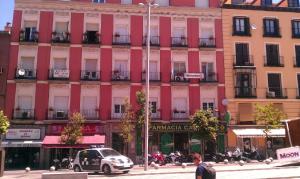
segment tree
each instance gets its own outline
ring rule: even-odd
[[[215,117],[213,112],[211,111],[213,110],[198,110],[190,117],[190,121],[192,126],[195,131],[195,135],[197,135],[201,139],[201,153],[204,154],[203,152],[204,140],[211,140],[215,141],[217,136],[217,133],[219,129],[218,121],[217,117]]]
[[[2,136],[7,133],[8,129],[10,125],[9,121],[8,120],[7,116],[5,116],[3,111],[1,109],[0,114],[0,136],[1,134],[0,139],[0,147],[2,143]],[[5,151],[1,146],[0,151],[1,164],[0,169],[0,177],[2,177],[4,172],[4,165],[5,155]]]
[[[60,141],[62,143],[68,145],[73,145],[81,143],[82,134],[82,130],[84,125],[85,119],[81,114],[76,112],[75,114],[74,112],[70,118],[69,123],[64,128],[61,134]],[[69,153],[71,158],[73,152],[72,148],[71,147]]]
[[[275,129],[280,127],[282,124],[282,120],[286,118],[286,114],[285,114],[280,110],[273,105],[274,104],[268,103],[270,104],[262,105],[256,104],[255,107],[255,120],[262,123],[264,126],[264,131],[266,138],[265,143],[266,141],[266,147],[267,145],[268,134],[269,134],[271,129]],[[266,155],[268,158],[268,154],[266,150]]]
[[[133,127],[132,122],[134,118],[134,114],[132,108],[128,100],[128,98],[125,98],[124,103],[124,113],[122,114],[120,127],[121,129],[121,135],[123,139],[126,146],[126,152],[128,155],[128,144],[131,142],[132,138],[132,133]]]

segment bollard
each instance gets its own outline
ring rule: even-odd
[[[154,166],[155,169],[158,169],[159,167],[158,163],[157,165],[156,163]]]
[[[240,166],[242,166],[246,163],[242,160],[240,160],[239,163]]]
[[[182,163],[182,167],[184,170],[187,166],[187,164],[186,163]]]
[[[229,163],[228,159],[224,159],[224,164],[228,164]]]
[[[155,167],[155,162],[151,162],[150,166],[153,167]]]
[[[269,159],[272,163],[274,159],[271,157]]]
[[[266,159],[265,162],[266,164],[270,164],[271,162],[271,160],[270,159]]]
[[[50,171],[55,171],[55,167],[53,166],[51,166],[50,169]]]
[[[25,170],[25,172],[28,172],[26,173],[30,172],[31,168],[30,170],[30,167],[26,167]]]

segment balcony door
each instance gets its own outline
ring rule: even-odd
[[[250,64],[249,53],[249,48],[248,44],[244,43],[239,43],[235,45],[236,51],[236,65],[239,66],[243,66],[248,64],[248,65]]]
[[[237,87],[239,92],[238,95],[241,96],[251,96],[251,75],[247,73],[241,73],[237,75]]]
[[[159,75],[158,72],[157,65],[158,67],[158,62],[156,61],[150,61],[149,66],[149,73],[150,71],[149,75],[149,79],[153,80],[157,80],[159,76],[157,75]]]
[[[266,49],[267,65],[270,66],[278,66],[280,65],[279,56],[279,49],[278,45],[268,44],[267,46],[266,44]]]
[[[269,95],[273,96],[271,97],[280,97],[282,96],[281,81],[281,75],[279,74],[273,73],[269,73],[268,75],[268,79]],[[275,93],[275,96],[274,95]]]
[[[86,59],[85,62],[85,69],[84,78],[93,79],[97,79],[97,59]]]
[[[84,96],[82,100],[83,100],[82,103],[83,115],[87,118],[95,118],[97,116],[97,112],[96,109],[98,108],[97,105],[97,97],[95,96]]]
[[[174,101],[174,111],[173,111],[175,116],[180,117],[180,118],[186,116],[187,112],[187,99],[185,98],[175,98]]]
[[[17,71],[17,76],[22,77],[26,77],[31,78],[29,77],[34,77],[35,75],[33,69],[34,71],[34,57],[21,57],[20,65],[19,66],[19,70],[24,70],[22,71]],[[24,74],[21,72],[25,72]]]
[[[24,35],[25,41],[31,41],[35,39],[35,34],[37,31],[37,21],[24,21],[24,27],[25,37]]]
[[[54,99],[54,108],[58,111],[62,110],[63,111],[67,111],[69,107],[68,108],[69,104],[69,97],[67,96],[55,96]]]
[[[18,99],[18,104],[17,108],[18,107],[22,110],[31,110],[32,108],[32,97],[30,96],[19,96]]]
[[[201,66],[202,66],[202,73],[204,74],[204,78],[207,82],[208,81],[214,80],[214,63],[210,62],[203,62]]]
[[[54,61],[53,68],[57,70],[66,70],[67,69],[66,60],[65,58],[58,58],[54,59]]]

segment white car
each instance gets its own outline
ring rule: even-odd
[[[83,150],[78,152],[74,161],[73,168],[75,172],[79,172],[83,171],[90,172],[103,172],[107,174],[118,172],[128,173],[133,166],[134,164],[131,159],[127,157],[122,155],[113,149],[109,148],[91,148],[93,149],[89,149]]]

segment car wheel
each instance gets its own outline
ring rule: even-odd
[[[103,173],[109,175],[107,174],[111,174],[111,169],[109,165],[105,164],[102,168]]]
[[[129,169],[128,171],[123,171],[124,175],[125,174],[129,173]]]
[[[74,172],[81,172],[81,170],[79,166],[77,165],[75,166],[74,167]]]

